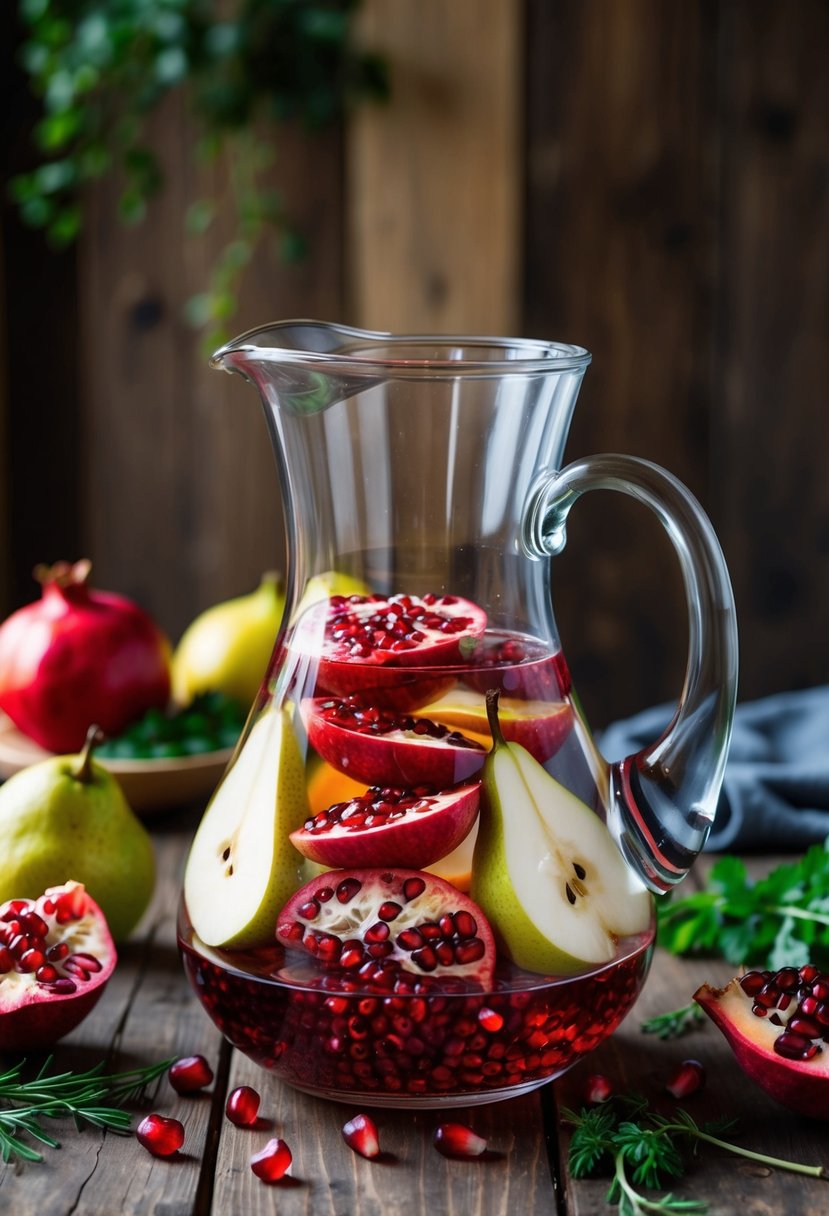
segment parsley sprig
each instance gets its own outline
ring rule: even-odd
[[[712,868],[704,889],[689,895],[659,901],[659,944],[676,955],[716,955],[735,965],[747,964],[776,970],[785,966],[799,966],[810,961],[820,966],[829,966],[829,838],[822,844],[812,845],[804,855],[793,862],[776,865],[763,879],[751,880],[742,859],[724,854]]]
[[[0,1156],[5,1164],[14,1157],[33,1162],[42,1161],[42,1154],[20,1136],[26,1136],[50,1148],[60,1148],[59,1142],[44,1129],[41,1119],[73,1117],[78,1128],[89,1125],[123,1134],[129,1134],[132,1117],[122,1104],[138,1096],[148,1084],[164,1073],[173,1064],[173,1059],[115,1074],[105,1074],[103,1062],[84,1072],[77,1073],[70,1071],[49,1075],[53,1057],[49,1057],[33,1079],[23,1079],[24,1060],[0,1074]]]
[[[810,1166],[758,1153],[721,1138],[723,1133],[733,1128],[734,1120],[722,1120],[700,1124],[684,1109],[678,1107],[670,1118],[651,1110],[645,1098],[620,1096],[599,1107],[584,1108],[577,1113],[565,1108],[561,1115],[573,1128],[569,1149],[569,1168],[574,1178],[585,1178],[599,1172],[612,1172],[612,1179],[606,1200],[616,1205],[620,1216],[672,1216],[677,1213],[701,1215],[708,1210],[704,1201],[676,1197],[671,1193],[651,1197],[641,1192],[660,1190],[668,1178],[681,1178],[685,1173],[684,1151],[704,1143],[769,1166],[817,1178],[827,1176],[822,1166]]]

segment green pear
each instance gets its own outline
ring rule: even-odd
[[[184,894],[190,920],[197,936],[208,946],[240,949],[273,943],[277,914],[300,884],[301,857],[289,840],[289,833],[302,826],[309,814],[303,761],[291,718],[290,706],[277,710],[270,708],[256,721],[228,772],[215,792],[193,840],[185,871]]]
[[[493,745],[483,768],[479,830],[472,865],[471,896],[487,916],[502,950],[520,967],[541,974],[569,974],[613,960],[619,938],[647,930],[652,918],[652,898],[628,867],[607,828],[594,811],[559,783],[519,743],[506,743],[497,720],[497,693],[488,693],[487,700]]]
[[[0,786],[0,903],[11,898],[36,898],[47,888],[73,880],[83,884],[102,909],[115,941],[125,940],[147,908],[155,886],[155,860],[151,838],[129,806],[116,779],[90,756],[99,732],[92,727],[82,754],[52,757],[21,770]]]

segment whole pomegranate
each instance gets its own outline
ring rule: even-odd
[[[61,753],[80,751],[91,723],[97,723],[106,734],[115,736],[150,707],[165,707],[170,693],[170,643],[149,615],[131,600],[109,592],[94,590],[87,585],[92,563],[87,560],[36,568],[34,575],[42,586],[42,598],[14,612],[0,627],[0,707],[20,730],[49,751]]]

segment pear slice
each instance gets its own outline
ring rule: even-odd
[[[488,917],[502,950],[520,967],[541,974],[569,974],[613,960],[619,938],[647,930],[652,918],[651,896],[629,869],[603,821],[584,803],[553,778],[520,744],[505,742],[497,719],[497,693],[487,696],[494,744],[483,769],[479,831],[473,858],[471,896]]]
[[[185,871],[184,894],[191,923],[198,937],[207,945],[228,948],[246,948],[274,942],[276,915],[300,884],[301,858],[288,839],[290,832],[301,827],[309,814],[306,795],[304,766],[288,708],[267,711],[253,727],[233,765],[215,793],[196,832]]]

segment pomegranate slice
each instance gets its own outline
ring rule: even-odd
[[[411,869],[366,869],[329,871],[305,884],[287,903],[277,919],[276,937],[286,946],[302,947],[320,962],[362,979],[368,985],[393,987],[403,972],[422,977],[444,976],[486,987],[492,984],[495,959],[495,942],[488,922],[478,906],[454,887],[430,874]]]
[[[781,1104],[801,1114],[829,1121],[829,1053],[825,1049],[829,1039],[829,973],[821,973],[816,966],[808,964],[800,968],[788,967],[776,971],[753,971],[732,980],[722,989],[703,984],[693,996],[726,1037],[745,1073]]]
[[[46,1048],[73,1030],[93,1008],[111,975],[116,962],[116,950],[103,913],[79,883],[70,881],[59,887],[50,888],[36,900],[14,898],[0,905],[0,1051]]]
[[[436,697],[453,682],[440,674],[440,667],[467,660],[476,649],[485,631],[487,618],[483,608],[458,596],[428,594],[419,597],[399,594],[387,597],[376,595],[333,596],[325,603],[314,605],[298,627],[295,645],[304,652],[319,655],[318,680],[320,689],[342,697],[356,691],[370,693],[373,702],[405,711]],[[400,670],[411,667],[439,669],[428,674]]]
[[[480,784],[476,782],[441,791],[427,785],[411,789],[375,786],[349,801],[336,803],[307,820],[302,828],[290,833],[290,839],[299,852],[313,861],[334,868],[377,865],[386,866],[405,865],[411,868],[423,868],[454,850],[469,833],[478,813]]]
[[[482,744],[427,718],[416,718],[367,704],[357,695],[339,699],[305,699],[301,708],[310,744],[322,758],[335,768],[352,778],[372,785],[405,786],[429,785],[441,789],[466,781],[482,768],[488,750]]]

